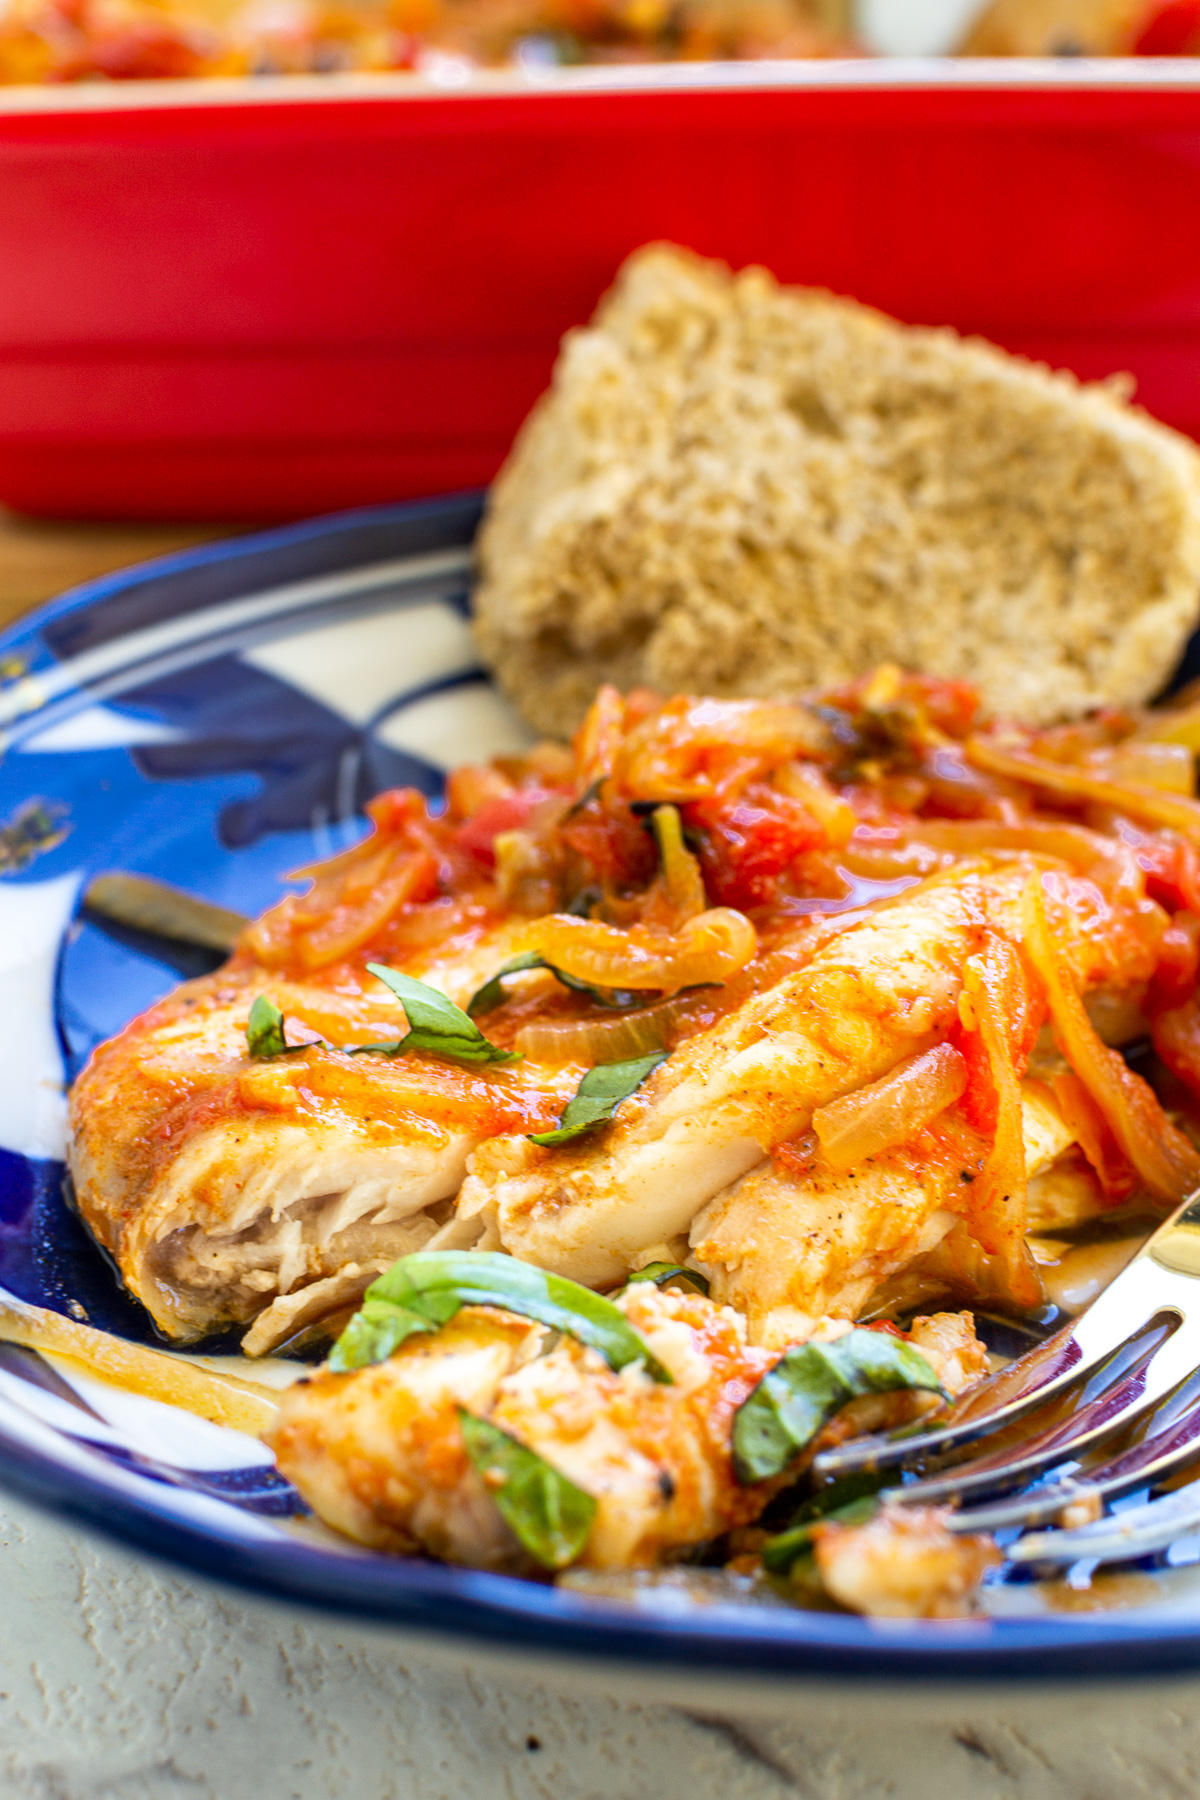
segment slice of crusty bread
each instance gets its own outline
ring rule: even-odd
[[[993,710],[1044,723],[1098,704],[1143,702],[1167,679],[1200,612],[1200,455],[1190,441],[1152,421],[1108,386],[1088,386],[949,331],[905,327],[866,307],[817,291],[783,288],[763,269],[730,270],[668,246],[651,246],[631,257],[589,327],[567,335],[550,392],[537,404],[494,488],[481,540],[475,627],[482,652],[523,714],[544,733],[573,730],[602,679],[670,693],[783,694],[852,676],[883,660],[976,682]]]

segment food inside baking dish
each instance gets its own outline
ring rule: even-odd
[[[87,0],[0,0],[0,84],[408,70],[443,79],[466,76],[473,67],[503,65],[540,69],[558,65],[687,60],[831,57],[858,54],[839,0],[589,0],[314,0]]]
[[[443,812],[407,791],[371,802],[372,832],[248,929],[222,971],[186,985],[96,1051],[73,1091],[71,1164],[80,1213],[164,1334],[184,1343],[236,1324],[250,1355],[335,1342],[326,1365],[284,1394],[271,1437],[280,1466],[323,1518],[369,1545],[524,1571],[627,1571],[702,1553],[859,1610],[933,1615],[961,1610],[994,1553],[984,1541],[949,1535],[939,1514],[892,1513],[859,1494],[820,1518],[798,1487],[818,1445],[942,1406],[988,1368],[969,1309],[1041,1317],[1077,1247],[1106,1248],[1109,1272],[1200,1179],[1190,1111],[1200,1091],[1200,805],[1192,795],[1200,706],[1191,694],[1158,711],[1107,711],[1039,731],[983,715],[971,688],[886,667],[848,685],[789,700],[719,700],[602,689],[575,741],[452,773]]]

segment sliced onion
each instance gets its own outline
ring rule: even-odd
[[[626,735],[613,769],[620,792],[639,799],[672,802],[701,798],[714,792],[732,762],[744,763],[746,776],[775,767],[799,755],[821,755],[827,749],[828,733],[815,714],[795,702],[765,699],[719,699],[678,696],[664,705]]]
[[[575,765],[578,778],[584,791],[596,780],[610,775],[624,736],[625,716],[625,702],[619,690],[611,684],[604,684],[599,689],[574,741]]]
[[[257,1382],[209,1371],[182,1358],[130,1342],[7,1295],[0,1299],[0,1336],[5,1342],[22,1345],[68,1360],[68,1373],[98,1377],[112,1387],[160,1401],[236,1431],[256,1437],[273,1423],[277,1413],[277,1395]]]
[[[1014,825],[992,820],[960,820],[920,819],[894,827],[900,840],[915,847],[924,845],[960,856],[992,852],[1036,854],[1054,857],[1085,870],[1111,857],[1113,849],[1112,841],[1082,826],[1033,820]]]
[[[905,1060],[883,1078],[829,1104],[813,1113],[812,1125],[827,1161],[837,1170],[848,1169],[908,1138],[962,1096],[967,1086],[968,1070],[965,1058],[952,1045],[943,1044]]]
[[[436,887],[437,864],[427,851],[392,848],[375,885],[358,898],[347,898],[343,883],[319,884],[305,897],[288,896],[247,930],[242,941],[245,947],[264,966],[278,967],[293,963],[312,970],[344,959],[374,936],[403,904],[413,899],[424,898]]]
[[[698,860],[685,843],[679,810],[673,805],[660,805],[653,813],[653,823],[661,858],[663,879],[667,896],[680,921],[701,915],[707,906],[707,897]]]
[[[342,960],[373,937],[402,905],[419,895],[423,897],[436,882],[436,863],[429,853],[419,850],[400,855],[377,886],[361,902],[337,905],[320,921],[299,935],[295,944],[295,955],[304,968],[314,969]]]
[[[751,962],[758,948],[756,929],[744,915],[730,908],[715,908],[691,918],[669,936],[637,926],[626,929],[565,914],[553,914],[530,923],[514,942],[514,949],[536,951],[554,967],[594,987],[635,990],[659,990],[668,996],[683,988],[710,982],[723,983]]]
[[[1077,1075],[1067,1072],[1052,1077],[1052,1087],[1064,1120],[1091,1168],[1109,1206],[1119,1205],[1129,1198],[1138,1183],[1136,1173],[1115,1143],[1106,1119]]]
[[[1088,771],[1124,783],[1128,782],[1178,795],[1195,796],[1195,756],[1193,751],[1182,743],[1130,741],[1088,753],[1084,765]]]
[[[1200,703],[1180,706],[1174,705],[1146,716],[1136,735],[1136,741],[1180,745],[1192,752],[1200,752]],[[1192,684],[1188,691],[1194,693],[1196,684]]]
[[[1069,973],[1063,951],[1048,923],[1041,878],[1035,875],[1027,884],[1023,901],[1025,945],[1042,984],[1059,1044],[1072,1068],[1105,1117],[1119,1147],[1154,1198],[1175,1205],[1200,1182],[1200,1156],[1186,1137],[1168,1120],[1148,1084],[1131,1070],[1119,1053],[1104,1045],[1093,1027]]]
[[[600,1018],[578,1019],[550,1019],[528,1023],[515,1033],[514,1048],[522,1055],[542,1064],[560,1065],[578,1062],[592,1065],[635,1058],[666,1047],[670,1029],[680,1011],[679,1001],[667,1000],[655,1006]]]
[[[1159,827],[1177,830],[1193,841],[1200,840],[1200,802],[1182,795],[1164,792],[1144,784],[1097,775],[1078,765],[1059,763],[1020,751],[1005,750],[985,740],[977,738],[969,740],[965,751],[972,762],[990,772],[1087,804],[1106,806]]]
[[[1014,1036],[1020,1039],[1022,1021],[1010,1017],[1015,995],[1028,989],[1015,947],[998,933],[987,932],[982,954],[968,958],[964,967],[964,1010],[980,1037],[998,1104],[993,1144],[971,1189],[969,1216],[971,1231],[989,1257],[996,1258],[996,1269],[1013,1301],[1022,1306],[1037,1305],[1042,1293],[1026,1247],[1027,1189],[1022,1097],[1012,1049]]]
[[[839,795],[814,762],[792,759],[777,770],[773,778],[775,787],[789,797],[802,801],[820,823],[830,847],[839,848],[848,842],[858,823],[858,818],[851,806]]]

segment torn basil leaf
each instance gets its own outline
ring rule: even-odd
[[[596,885],[588,885],[575,894],[563,909],[567,915],[591,919],[592,908],[603,900],[603,889]]]
[[[465,1447],[473,1466],[479,1471],[496,1506],[521,1544],[544,1568],[561,1570],[576,1560],[585,1547],[596,1514],[597,1501],[524,1444],[499,1427],[459,1406],[457,1410]]]
[[[426,1318],[383,1299],[372,1297],[369,1288],[362,1305],[343,1330],[330,1351],[327,1365],[335,1372],[347,1372],[385,1361],[409,1336],[436,1328]]]
[[[571,975],[552,964],[542,961],[541,966],[550,971],[559,983],[572,991],[584,994],[600,1006],[611,1009],[627,1008],[645,1004],[648,997],[647,992],[604,988],[591,985]]]
[[[711,1287],[706,1277],[696,1271],[674,1263],[666,1262],[653,1262],[632,1273],[627,1280],[626,1285],[648,1281],[661,1288],[677,1280],[685,1282],[707,1297]]]
[[[468,1002],[467,1015],[472,1018],[490,1012],[502,1004],[507,996],[503,985],[506,977],[521,972],[548,967],[537,952],[527,952],[510,959],[482,986],[474,993]]]
[[[561,818],[560,826],[567,823],[594,802],[600,799],[604,786],[609,778],[607,774],[600,774],[588,786],[568,808]]]
[[[401,1054],[409,1050],[424,1049],[463,1063],[482,1064],[510,1062],[520,1059],[515,1053],[501,1049],[490,1042],[462,1009],[437,990],[421,982],[378,963],[368,963],[368,971],[390,988],[403,1005],[409,1026],[408,1034],[396,1045],[364,1046],[361,1050],[389,1054]]]
[[[382,1360],[414,1330],[432,1331],[450,1321],[464,1304],[498,1307],[549,1326],[596,1350],[615,1371],[640,1360],[653,1380],[670,1384],[671,1374],[653,1355],[643,1339],[613,1302],[576,1283],[500,1253],[464,1251],[417,1252],[401,1259],[367,1288],[362,1306],[335,1344],[329,1366],[338,1372]]]
[[[811,1553],[818,1527],[825,1521],[835,1521],[851,1525],[867,1524],[878,1512],[880,1503],[876,1494],[868,1494],[816,1514],[808,1520],[770,1538],[762,1547],[761,1555],[764,1568],[771,1574],[788,1575],[801,1556]]]
[[[574,1097],[569,1101],[558,1127],[547,1132],[528,1134],[530,1141],[541,1146],[554,1146],[570,1141],[583,1133],[611,1120],[618,1105],[633,1094],[650,1073],[667,1060],[668,1052],[658,1051],[638,1059],[596,1066],[585,1074]]]
[[[266,1059],[310,1048],[310,1044],[288,1045],[284,1033],[285,1016],[278,1006],[265,995],[260,993],[256,996],[251,1008],[246,1028],[248,1055],[255,1059]]]
[[[558,982],[572,991],[581,992],[603,1007],[614,1009],[644,1004],[647,996],[641,992],[599,988],[588,984],[568,974],[546,960],[538,952],[525,952],[509,960],[469,1000],[467,1010],[469,1016],[473,1018],[495,1009],[507,998],[503,982],[511,975],[537,969],[547,970]]]
[[[882,1332],[856,1329],[829,1343],[807,1343],[790,1349],[763,1378],[734,1415],[733,1438],[734,1467],[740,1482],[751,1483],[777,1476],[802,1452],[827,1422],[847,1401],[868,1393],[908,1389],[945,1393],[926,1358],[910,1344]]]

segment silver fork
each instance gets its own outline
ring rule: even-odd
[[[1197,1191],[1154,1233],[1124,1270],[1079,1318],[975,1389],[936,1430],[911,1429],[846,1443],[817,1456],[813,1472],[820,1481],[920,1463],[934,1472],[884,1491],[884,1498],[907,1505],[956,1503],[950,1522],[954,1531],[1003,1531],[1062,1520],[1070,1507],[1093,1513],[1135,1488],[1153,1488],[1200,1458],[1200,1378],[1200,1325],[1200,1195]],[[1124,1561],[1157,1551],[1200,1528],[1199,1480],[1181,1491],[1067,1528],[1037,1532],[1009,1545],[1006,1558],[1021,1565]],[[958,1453],[1067,1395],[1082,1382],[1073,1410],[998,1450],[962,1460]],[[1080,1468],[1081,1460],[1134,1426],[1139,1438],[1113,1458]]]

